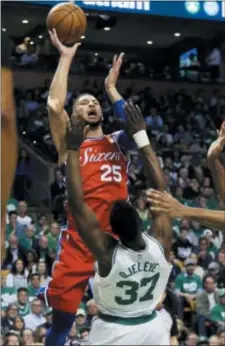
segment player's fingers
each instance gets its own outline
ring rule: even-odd
[[[117,55],[114,55],[113,60],[113,67],[115,67],[117,60]]]
[[[146,195],[149,197],[153,197],[157,198],[155,197],[161,198],[159,197],[163,198],[163,193],[159,191],[152,189],[150,189],[146,191]]]
[[[82,43],[80,42],[76,43],[73,45],[73,48],[77,48],[76,49],[80,47]]]
[[[117,63],[118,67],[121,67],[123,61],[124,53],[122,53],[124,52],[120,53],[118,59],[117,58]]]
[[[156,212],[165,212],[167,211],[163,208],[159,207],[150,207],[150,210]]]
[[[136,110],[139,117],[139,118],[143,118],[143,115],[141,110],[139,106],[137,105],[135,105]]]

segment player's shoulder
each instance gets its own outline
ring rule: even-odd
[[[118,141],[123,134],[125,132],[122,130],[118,130],[120,131],[116,131],[106,136],[108,137],[108,138],[114,141]]]
[[[164,249],[160,242],[155,238],[146,232],[143,233],[143,234],[145,237],[149,245],[150,243],[151,247],[151,252],[153,247],[155,250],[159,250],[162,255],[165,256]]]

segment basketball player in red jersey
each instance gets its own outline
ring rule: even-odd
[[[58,50],[60,54],[60,60],[50,88],[48,100],[48,111],[52,136],[58,152],[58,159],[60,165],[67,160],[66,134],[70,128],[74,118],[81,117],[90,125],[87,137],[80,150],[80,160],[85,202],[92,208],[97,217],[102,229],[110,233],[109,220],[110,207],[116,199],[126,200],[128,196],[127,185],[127,161],[118,143],[125,140],[125,133],[119,132],[105,136],[102,129],[103,114],[99,102],[92,94],[81,94],[74,102],[71,120],[64,108],[67,91],[67,81],[71,63],[80,44],[76,44],[69,48],[61,44],[54,29],[50,34],[51,42]],[[46,346],[54,345],[59,346],[63,345],[72,325],[89,279],[94,274],[93,257],[77,233],[72,215],[68,210],[67,220],[68,224],[61,234],[58,256],[53,268],[52,279],[44,292],[46,300],[53,308],[53,323],[46,339]],[[122,54],[118,59],[114,58],[113,66],[106,81],[107,89],[111,100],[121,107],[124,102],[116,90],[115,86],[122,60]]]

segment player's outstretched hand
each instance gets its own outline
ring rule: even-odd
[[[89,130],[89,125],[86,125],[85,121],[83,119],[79,118],[78,118],[74,120],[73,120],[71,129],[68,129],[67,131],[67,135],[66,139],[67,141],[67,149],[69,150],[73,150],[77,151],[81,148],[80,147],[85,139]]]
[[[115,55],[113,59],[113,63],[108,75],[105,81],[105,86],[108,90],[116,87],[116,85],[119,75],[120,71],[123,61],[124,53],[120,53],[120,55],[119,56]]]
[[[151,205],[150,209],[155,212],[165,212],[172,218],[178,218],[182,217],[182,209],[184,206],[180,203],[168,193],[166,191],[164,192],[159,191],[151,189],[148,189],[146,193],[147,197],[147,201],[151,203]]]
[[[132,136],[134,134],[142,130],[146,130],[146,126],[142,112],[139,106],[135,105],[131,102],[127,102],[125,105],[125,110],[127,117],[127,128],[128,134]]]
[[[211,145],[208,151],[207,158],[208,156],[208,160],[212,160],[218,159],[225,145],[225,121],[224,121],[221,126],[220,130],[218,132],[218,137]]]
[[[57,33],[55,29],[51,30],[53,31],[49,31],[50,39],[53,46],[59,51],[60,55],[66,56],[72,58],[74,57],[78,48],[81,44],[82,43],[75,43],[72,47],[68,47],[62,44],[58,37]]]

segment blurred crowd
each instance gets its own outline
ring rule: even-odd
[[[63,168],[55,170],[55,179],[49,188],[52,202],[52,215],[39,215],[29,211],[24,190],[32,184],[32,175],[29,168],[31,158],[25,150],[20,151],[12,197],[7,204],[7,253],[2,268],[1,290],[2,344],[23,346],[44,344],[45,336],[52,320],[51,308],[46,308],[37,296],[40,286],[47,285],[51,277],[51,270],[57,255],[57,246],[64,219],[65,181]],[[163,94],[156,94],[151,87],[136,91],[133,85],[127,88],[123,96],[139,105],[143,111],[151,140],[151,144],[156,151],[168,185],[168,190],[184,205],[213,209],[225,209],[225,205],[215,193],[211,175],[207,165],[207,149],[216,136],[216,131],[225,118],[225,99],[222,90],[214,90],[210,97],[206,97],[204,90],[197,90],[194,94],[185,89],[177,91],[169,90]],[[190,346],[203,345],[225,346],[225,281],[219,279],[225,270],[225,237],[222,231],[204,228],[198,223],[183,219],[175,221],[173,225],[174,239],[171,255],[173,267],[168,287],[178,299],[176,314],[177,334],[180,345]],[[46,107],[49,85],[48,79],[42,88],[31,90],[15,89],[18,127],[21,136],[50,161],[56,162],[57,157],[50,133]],[[151,228],[151,217],[144,193],[147,187],[144,173],[138,153],[135,149],[127,153],[130,161],[129,172],[129,193],[142,221],[143,232]],[[93,298],[93,283],[91,278],[77,314],[66,345],[76,345],[87,341],[92,318],[99,312]],[[66,108],[70,114],[73,100],[79,93],[88,92],[92,93],[100,100],[104,115],[104,131],[108,133],[121,129],[121,124],[116,117],[101,85],[93,80],[86,80],[81,90],[68,90],[66,104]],[[163,313],[165,307],[162,303],[158,308]]]
[[[211,82],[225,82],[225,42],[219,44],[209,43],[201,60],[197,58],[192,59],[191,54],[185,66],[179,66],[179,59],[177,59],[177,64],[163,63],[159,63],[157,59],[145,58],[144,54],[140,59],[140,54],[136,53],[131,53],[126,56],[121,71],[121,75],[127,78],[146,78],[154,80],[187,80],[196,81],[204,83]],[[14,47],[12,58],[13,62],[16,67],[34,68],[44,70],[55,70],[58,62],[58,58],[48,39],[42,37],[36,43],[29,37],[25,37],[22,43]],[[111,57],[107,54],[103,52],[81,51],[75,62],[72,63],[71,72],[77,74],[91,74],[93,75],[106,74],[111,67]]]

